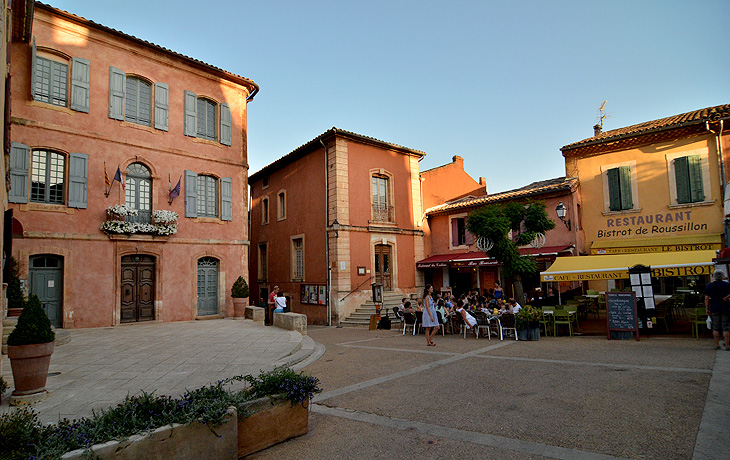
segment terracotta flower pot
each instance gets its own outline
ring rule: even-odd
[[[241,317],[241,318],[245,316],[245,310],[248,303],[248,298],[239,298],[233,297],[234,313],[234,317]]]
[[[54,350],[55,341],[46,343],[25,345],[8,346],[8,356],[11,361],[11,365],[15,389],[12,394],[14,396],[22,396],[29,395],[41,392],[45,390],[51,356]]]

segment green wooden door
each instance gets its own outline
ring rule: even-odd
[[[46,255],[40,255],[30,257],[30,268],[29,272],[30,286],[30,293],[37,295],[53,326],[57,328],[62,328],[63,274],[63,260],[60,256]]]
[[[205,257],[198,260],[198,281],[197,285],[198,303],[198,316],[204,316],[218,314],[218,260],[210,257]]]

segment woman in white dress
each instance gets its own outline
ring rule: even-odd
[[[427,346],[436,346],[432,339],[435,336],[439,329],[439,325],[438,318],[435,307],[435,303],[432,296],[433,290],[433,286],[429,284],[424,288],[423,305],[424,309],[422,317],[422,323],[424,328],[427,341]]]
[[[456,310],[457,314],[461,316],[467,329],[473,329],[477,324],[477,320],[464,309],[462,300],[458,300]]]

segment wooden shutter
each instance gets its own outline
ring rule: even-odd
[[[474,237],[466,228],[466,219],[464,220],[465,230],[465,243],[466,245],[470,245],[474,244]]]
[[[228,177],[222,177],[221,180],[221,220],[232,221],[232,178]]]
[[[690,180],[689,172],[688,157],[675,158],[674,163],[675,174],[677,193],[677,203],[682,204],[691,202],[690,187],[689,179]]]
[[[620,185],[619,172],[618,168],[612,168],[607,171],[608,186],[609,200],[609,211],[617,211],[621,210],[620,189]]]
[[[622,166],[619,168],[620,174],[620,184],[621,206],[621,210],[626,210],[633,209],[632,193],[631,186],[631,173],[630,166]]]
[[[90,61],[82,58],[73,57],[72,62],[71,99],[70,104],[70,109],[82,112],[89,113],[89,96],[90,74]]]
[[[154,127],[159,130],[168,131],[169,129],[169,86],[164,83],[157,82],[155,85],[155,102]]]
[[[80,153],[71,153],[69,164],[69,197],[68,206],[76,208],[87,209],[87,193],[88,171],[88,154]]]
[[[220,142],[225,145],[231,146],[231,142],[232,138],[231,133],[231,113],[229,105],[226,103],[222,103],[220,106]]]
[[[35,93],[35,80],[36,76],[37,54],[37,49],[36,44],[35,37],[33,37],[32,42],[32,59],[31,80],[31,84],[30,91],[32,100],[36,100]]]
[[[692,155],[687,157],[690,189],[690,197],[692,202],[701,202],[705,200],[703,188],[702,166],[701,155]]]
[[[194,171],[185,170],[185,216],[193,218],[197,216],[197,175]]]
[[[184,134],[187,136],[197,137],[197,95],[185,89],[184,96],[184,114],[185,118],[184,127]]]
[[[124,102],[126,75],[122,70],[110,66],[109,100],[109,118],[120,120],[124,120],[125,106]]]
[[[458,219],[456,218],[452,218],[451,221],[452,244],[452,246],[457,246],[459,245],[458,232]]]
[[[28,203],[28,178],[30,155],[30,147],[16,142],[12,142],[11,146],[10,165],[9,170],[11,183],[11,187],[8,193],[8,201],[14,203]]]

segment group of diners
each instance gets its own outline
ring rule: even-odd
[[[403,297],[401,308],[403,313],[419,316],[426,333],[427,346],[436,346],[432,339],[440,329],[453,319],[460,318],[467,329],[471,329],[477,326],[477,321],[474,312],[483,312],[491,315],[514,314],[518,313],[522,307],[514,298],[509,298],[505,303],[501,287],[497,284],[495,289],[491,290],[480,296],[477,290],[462,294],[457,299],[454,295],[435,293],[432,285],[427,284],[424,290],[423,297],[413,302],[407,298]]]

